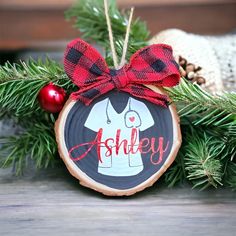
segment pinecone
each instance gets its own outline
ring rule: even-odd
[[[182,76],[188,80],[194,83],[194,82],[200,85],[205,84],[206,82],[205,78],[203,78],[200,74],[200,72],[202,68],[191,63],[187,63],[189,62],[184,58],[181,56],[179,56],[178,61],[178,62],[180,66],[180,70],[181,76]]]

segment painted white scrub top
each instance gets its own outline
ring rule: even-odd
[[[149,128],[154,125],[154,121],[151,114],[149,110],[145,104],[135,99],[130,97],[126,107],[121,113],[117,113],[113,107],[108,97],[107,98],[95,104],[91,110],[86,121],[85,122],[84,126],[96,132],[101,128],[103,129],[102,142],[109,138],[115,139],[118,128],[121,130],[120,141],[126,139],[130,143],[131,138],[131,134],[132,128],[137,128],[137,140],[135,144],[135,149],[136,151],[139,144],[139,131],[143,131]],[[112,146],[112,153],[110,156],[106,156],[107,149],[104,145],[100,147],[101,158],[102,162],[99,160],[98,169],[98,173],[105,175],[112,176],[131,176],[135,175],[139,173],[143,170],[143,164],[140,151],[135,154],[130,153],[125,155],[122,144],[117,156],[114,148]]]

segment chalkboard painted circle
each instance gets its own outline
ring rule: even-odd
[[[181,136],[178,117],[174,105],[164,108],[143,100],[133,97],[126,93],[116,91],[113,91],[101,97],[88,106],[86,106],[80,102],[69,100],[60,114],[55,126],[56,136],[60,155],[72,175],[80,180],[81,184],[107,195],[116,196],[131,195],[153,184],[166,170],[174,160],[181,143]],[[156,88],[152,88],[159,92],[163,92]]]

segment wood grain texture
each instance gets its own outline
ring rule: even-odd
[[[213,236],[231,236],[235,234],[236,228],[236,193],[225,190],[212,190],[201,192],[192,189],[188,186],[181,188],[168,189],[164,186],[156,185],[149,189],[132,197],[126,198],[106,198],[99,194],[84,188],[63,169],[49,170],[32,175],[26,175],[22,180],[11,176],[9,170],[0,170],[0,235],[14,236],[19,235],[26,236],[51,235],[49,236],[98,235],[120,235],[125,236],[140,235],[157,236],[155,235],[195,236],[204,235]]]

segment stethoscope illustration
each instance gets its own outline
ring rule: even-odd
[[[140,127],[142,123],[139,113],[131,108],[131,98],[129,98],[128,103],[128,107],[129,107],[128,111],[125,112],[124,117],[124,122],[126,127],[129,128],[136,128]],[[107,124],[111,124],[112,122],[109,115],[109,109],[110,101],[108,97],[107,101],[106,108]]]

